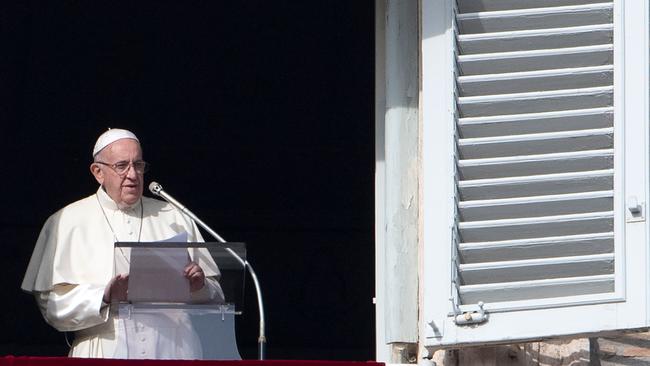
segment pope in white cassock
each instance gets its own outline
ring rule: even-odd
[[[93,151],[93,161],[89,168],[100,186],[96,193],[69,205],[49,217],[38,238],[21,287],[25,291],[33,294],[45,320],[57,330],[76,333],[69,355],[75,357],[121,358],[180,358],[189,359],[201,357],[201,346],[186,314],[155,314],[142,318],[137,322],[126,322],[118,316],[117,303],[127,299],[129,260],[128,248],[115,252],[114,243],[120,241],[132,242],[164,240],[186,231],[189,241],[204,241],[195,223],[166,202],[142,196],[147,163],[142,160],[142,150],[138,139],[132,132],[120,129],[110,129],[99,137]],[[192,302],[223,302],[224,296],[218,281],[219,271],[212,259],[203,250],[189,250],[188,263],[183,274],[189,280]],[[128,353],[127,335],[137,335],[138,355]]]

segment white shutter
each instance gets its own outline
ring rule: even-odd
[[[437,265],[424,271],[424,291],[425,321],[427,345],[439,345],[524,339],[645,326],[646,317],[627,318],[616,313],[645,309],[646,281],[629,281],[632,268],[647,277],[644,213],[626,218],[625,200],[630,197],[643,200],[646,195],[646,157],[647,138],[642,146],[626,147],[626,134],[646,134],[647,115],[638,114],[635,121],[626,111],[633,98],[626,95],[628,75],[623,75],[626,54],[614,35],[624,31],[622,20],[633,16],[624,13],[648,7],[632,0],[459,0],[447,2],[448,28],[445,35],[435,35],[426,24],[427,11],[443,9],[430,0],[423,3],[423,112],[424,228],[425,263]],[[446,64],[452,76],[447,84],[451,128],[440,128],[445,120],[433,115],[434,106],[431,77],[441,65],[429,65],[434,45],[427,37],[445,39],[450,58]],[[543,331],[539,330],[551,320],[533,321],[530,317],[560,317],[564,323]],[[600,318],[588,321],[564,319],[574,311]],[[643,296],[633,299],[625,286],[642,286]],[[451,143],[430,131],[436,130],[453,135]],[[440,173],[449,172],[453,180],[440,179]],[[640,71],[647,86],[647,56],[645,70]],[[640,184],[627,184],[630,177],[641,180]],[[446,213],[429,211],[447,209],[444,224],[439,223]],[[453,157],[450,161],[440,161],[445,153]],[[441,236],[446,223],[452,232]],[[625,34],[625,40],[634,39],[633,34]],[[600,314],[607,310],[613,318]],[[509,332],[515,320],[517,329]]]

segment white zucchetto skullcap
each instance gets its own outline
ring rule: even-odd
[[[118,128],[112,129],[109,128],[108,130],[99,136],[94,147],[93,152],[93,158],[103,149],[110,144],[118,140],[123,139],[131,139],[135,140],[139,142],[138,138],[131,132],[127,130]]]

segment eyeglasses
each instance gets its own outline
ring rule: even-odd
[[[104,162],[99,161],[95,161],[95,163],[104,165],[109,167],[115,171],[118,175],[122,176],[127,174],[131,165],[138,174],[145,174],[149,169],[149,164],[142,160],[130,162],[126,161],[121,161],[113,164],[109,164]]]

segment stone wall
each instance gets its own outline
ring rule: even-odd
[[[437,366],[582,366],[613,366],[650,365],[650,332],[639,332],[622,334],[608,337],[551,340],[543,342],[467,348],[456,350],[443,350],[435,353],[433,359]]]

